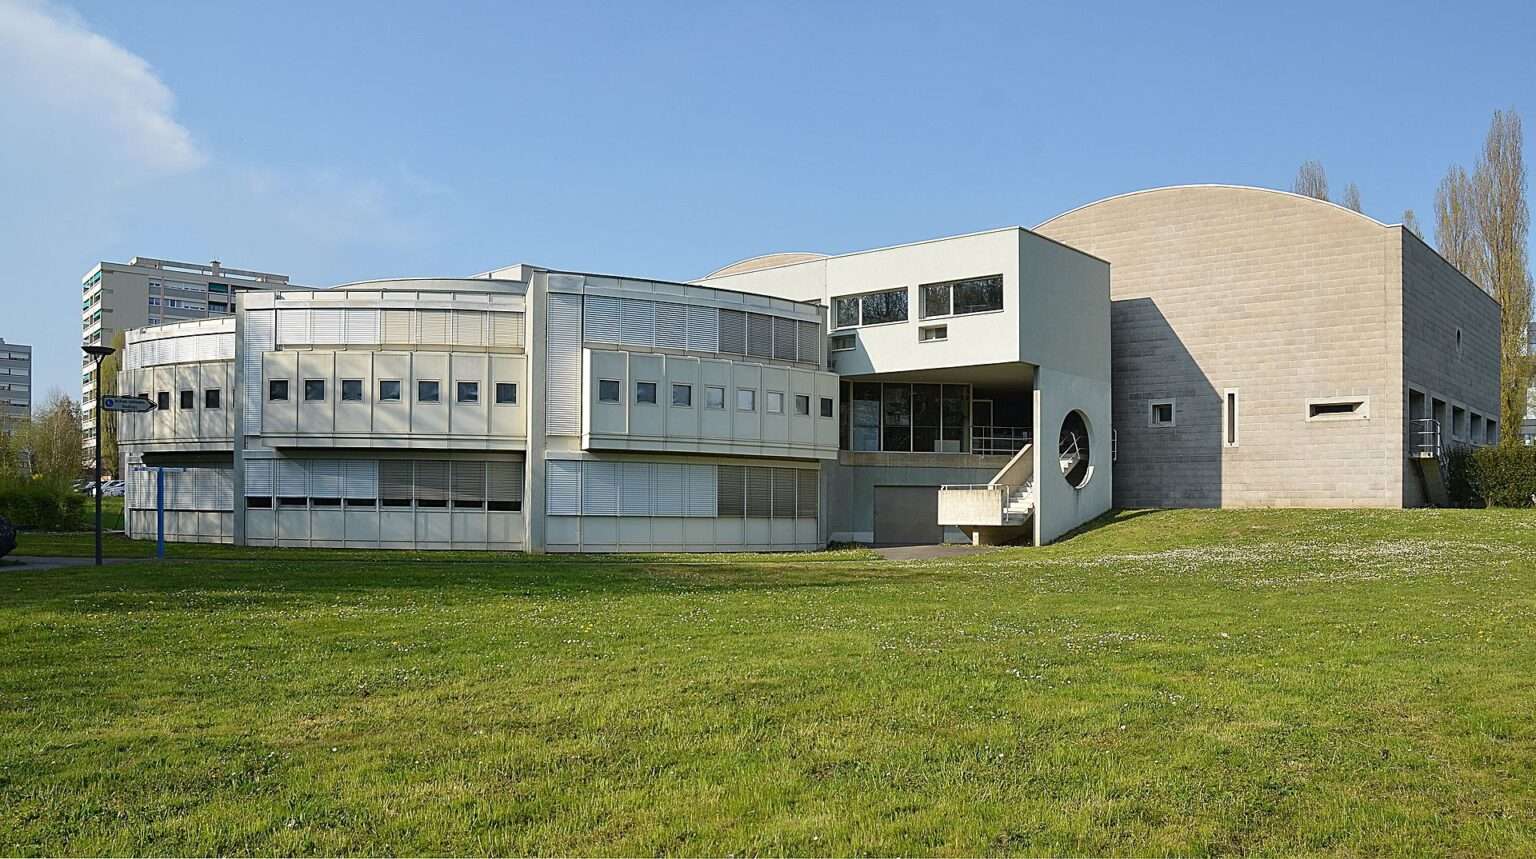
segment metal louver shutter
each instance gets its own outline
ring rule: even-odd
[[[721,465],[716,467],[717,477],[717,517],[741,517],[745,515],[745,504],[744,499],[745,487],[744,470],[742,466],[733,466]]]
[[[493,341],[492,345],[500,347],[522,347],[524,343],[523,322],[523,313],[495,312],[491,314],[493,334]]]
[[[455,310],[453,313],[455,329],[451,342],[457,345],[480,346],[485,344],[485,312],[477,311]]]
[[[687,349],[687,334],[688,306],[679,304],[659,301],[655,306],[655,346],[660,347],[678,349]]]
[[[378,464],[379,499],[409,502],[414,497],[413,462],[408,460],[382,460]]]
[[[343,311],[339,308],[318,308],[310,311],[310,343],[330,345],[343,343],[345,339],[343,331]]]
[[[244,494],[249,497],[271,497],[274,493],[273,462],[269,460],[248,460],[244,462],[245,471]]]
[[[212,495],[213,510],[221,511],[234,511],[234,473],[233,468],[219,468],[211,469]]]
[[[750,312],[747,316],[747,353],[754,357],[772,357],[773,321],[772,317]]]
[[[687,515],[697,517],[714,517],[716,513],[717,492],[715,466],[691,464],[687,466]]]
[[[618,485],[619,479],[618,462],[595,462],[582,462],[581,512],[585,515],[616,515],[618,504]]]
[[[302,309],[285,309],[277,311],[278,322],[277,339],[278,343],[285,345],[307,345],[309,341],[309,311]]]
[[[745,467],[746,493],[746,515],[750,518],[770,518],[772,513],[771,500],[772,488],[771,469],[764,467]]]
[[[382,318],[381,342],[393,344],[409,344],[415,342],[413,331],[414,311],[402,309],[386,309],[382,313]]]
[[[622,466],[622,478],[620,499],[618,511],[620,515],[649,516],[652,512],[653,480],[653,467],[651,463],[624,462]]]
[[[342,494],[342,469],[340,460],[312,460],[307,462],[308,470],[308,495],[313,498],[340,498]]]
[[[684,516],[684,468],[683,464],[659,463],[655,467],[655,489],[653,503],[653,513],[657,516]]]
[[[718,352],[732,354],[746,354],[746,314],[740,311],[720,309],[719,314],[719,337]]]
[[[773,317],[773,358],[781,360],[793,361],[797,360],[798,340],[795,320],[778,317]]]
[[[418,501],[445,502],[449,501],[449,465],[448,461],[432,460],[417,460],[415,464],[415,478],[414,482],[415,496]]]
[[[572,460],[550,460],[545,463],[546,486],[546,515],[578,515],[581,511],[580,507],[581,487],[581,462]]]
[[[817,323],[801,321],[797,323],[798,331],[798,348],[797,361],[820,365],[819,343],[821,342],[820,327]]]
[[[242,431],[248,435],[259,434],[261,429],[262,399],[262,355],[275,347],[274,311],[253,311],[245,314],[243,329],[243,348],[240,371],[242,382]]]
[[[212,360],[232,360],[235,356],[235,332],[229,332],[211,336],[213,343],[213,349]]]
[[[654,302],[649,300],[623,299],[621,306],[621,340],[625,345],[651,346],[653,342],[655,323],[655,313]]]
[[[620,341],[620,300],[614,297],[591,295],[584,297],[584,307],[582,319],[585,340],[607,343],[616,343]]]
[[[548,295],[546,337],[546,432],[555,435],[574,435],[580,432],[582,310],[582,295],[552,293]]]
[[[484,507],[486,483],[486,470],[484,461],[454,461],[452,465],[452,505],[457,508]]]
[[[378,495],[378,462],[373,460],[346,460],[344,464],[344,483],[343,487],[344,497],[354,499],[376,499]]]
[[[419,328],[419,344],[447,345],[449,341],[449,311],[438,309],[425,309],[417,311]]]
[[[507,510],[519,508],[523,499],[523,480],[524,476],[523,463],[493,461],[488,463],[487,490],[487,498],[492,510],[499,509]]]
[[[772,468],[772,517],[786,519],[794,518],[796,514],[796,479],[794,470],[787,468]]]
[[[691,351],[714,352],[718,351],[718,326],[719,314],[714,308],[694,306],[688,306],[687,349]]]
[[[380,342],[379,331],[379,311],[374,309],[346,309],[345,314],[345,342],[349,344],[375,344]]]
[[[819,472],[814,470],[802,469],[796,471],[797,486],[796,515],[800,518],[816,518],[819,513]]]
[[[277,468],[277,495],[283,497],[305,497],[308,491],[307,470],[305,461],[299,460],[276,460],[275,464]]]

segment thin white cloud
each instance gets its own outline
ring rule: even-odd
[[[0,0],[0,115],[9,115],[10,121],[42,136],[92,135],[92,148],[117,164],[127,164],[155,172],[183,172],[201,167],[208,160],[186,128],[173,119],[174,95],[144,59],[91,30],[74,12],[33,0]]]

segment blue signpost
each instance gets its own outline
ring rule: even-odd
[[[156,556],[158,560],[163,560],[165,556],[164,523],[164,483],[165,471],[163,466],[156,468],[156,495],[157,533]]]

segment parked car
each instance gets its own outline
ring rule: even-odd
[[[103,492],[103,497],[121,497],[125,495],[126,487],[125,481],[116,480],[106,482]]]

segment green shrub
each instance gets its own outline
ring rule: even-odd
[[[1470,446],[1457,445],[1445,449],[1442,461],[1444,469],[1444,482],[1451,507],[1483,507],[1488,506],[1479,492],[1478,468],[1476,460],[1476,453],[1478,449]]]
[[[74,530],[79,528],[83,513],[85,497],[69,488],[44,481],[16,481],[0,488],[0,514],[19,528],[46,530]]]
[[[1532,496],[1536,494],[1536,447],[1520,445],[1502,445],[1477,448],[1471,455],[1471,485],[1476,497],[1486,505],[1508,507],[1532,507]]]

